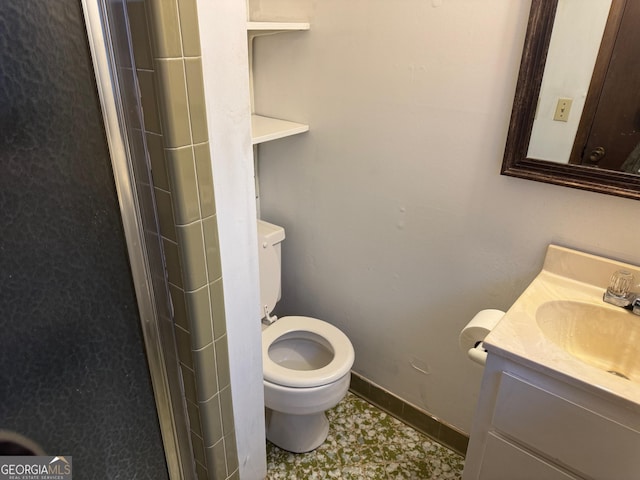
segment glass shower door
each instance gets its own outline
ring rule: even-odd
[[[108,479],[169,478],[130,262],[101,111],[80,3],[74,0],[13,0],[0,3],[0,251],[0,429],[20,433],[39,445],[46,454],[72,456],[76,478]]]

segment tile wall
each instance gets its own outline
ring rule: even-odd
[[[142,98],[147,147],[150,157],[156,201],[174,311],[174,324],[178,353],[183,377],[198,479],[217,479],[238,478],[238,464],[231,395],[226,327],[214,191],[208,140],[196,5],[195,0],[127,0],[137,74]]]

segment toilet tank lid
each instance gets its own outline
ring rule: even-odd
[[[285,238],[285,233],[284,228],[270,223],[262,220],[258,220],[258,239],[260,244],[266,243],[270,245],[275,245],[284,240]]]

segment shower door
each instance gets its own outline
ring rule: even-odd
[[[49,455],[72,456],[76,479],[161,479],[169,477],[139,311],[112,168],[80,4],[77,0],[2,0],[0,10],[0,326],[0,429],[19,433],[33,440]]]

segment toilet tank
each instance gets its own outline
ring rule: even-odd
[[[284,228],[258,219],[258,238],[259,260],[260,292],[261,302],[260,309],[262,317],[265,317],[265,305],[269,314],[270,314],[281,297],[281,243],[285,237],[285,233]]]

